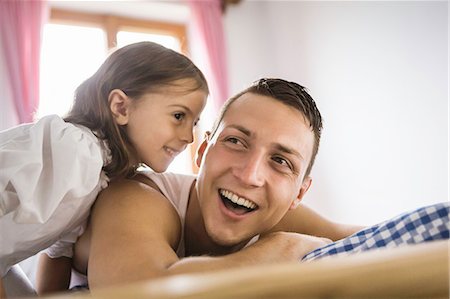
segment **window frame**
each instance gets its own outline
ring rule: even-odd
[[[106,33],[108,51],[109,50],[116,47],[117,41],[117,33],[121,30],[129,30],[137,32],[172,35],[178,38],[180,42],[181,52],[186,55],[188,55],[187,31],[185,24],[180,24],[167,22],[147,20],[136,18],[123,17],[118,15],[91,13],[51,8],[49,22],[52,23],[83,26],[96,26],[102,28]]]

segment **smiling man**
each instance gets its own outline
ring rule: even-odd
[[[300,203],[311,184],[310,172],[318,150],[322,125],[321,116],[313,100],[303,87],[295,83],[279,79],[261,79],[247,89],[230,99],[224,106],[213,128],[199,147],[196,162],[200,169],[197,177],[167,173],[158,174],[148,170],[141,171],[132,179],[114,182],[99,196],[92,213],[90,227],[77,244],[75,251],[75,268],[81,272],[88,272],[89,283],[92,288],[176,274],[299,260],[307,253],[330,242],[348,236],[362,227],[341,225],[327,220]]]

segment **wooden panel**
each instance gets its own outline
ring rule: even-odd
[[[47,297],[52,299],[65,298],[112,298],[158,298],[162,299],[175,298],[282,298],[419,298],[449,298],[449,241],[440,241],[392,249],[386,249],[362,253],[351,256],[338,257],[305,263],[251,267],[239,270],[231,270],[205,274],[185,275],[98,290],[89,295],[84,293]]]
[[[85,13],[73,11],[69,11],[57,9],[51,9],[50,14],[50,21],[56,23],[73,25],[84,26],[82,25],[89,26],[94,26],[103,27],[103,16],[101,15]]]

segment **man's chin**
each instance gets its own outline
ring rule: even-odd
[[[225,251],[229,253],[234,252],[243,248],[252,238],[248,238],[243,236],[241,237],[237,236],[233,233],[227,232],[226,233],[218,231],[213,231],[215,232],[209,232],[208,234],[213,243],[220,247]]]

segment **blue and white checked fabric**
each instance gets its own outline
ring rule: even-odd
[[[312,251],[303,257],[302,261],[309,261],[333,255],[345,255],[352,254],[384,247],[390,248],[400,246],[406,244],[414,244],[436,240],[449,239],[450,223],[449,216],[450,210],[450,206],[449,202],[445,202],[423,207],[413,211],[405,213],[386,221],[362,230],[348,237]]]

